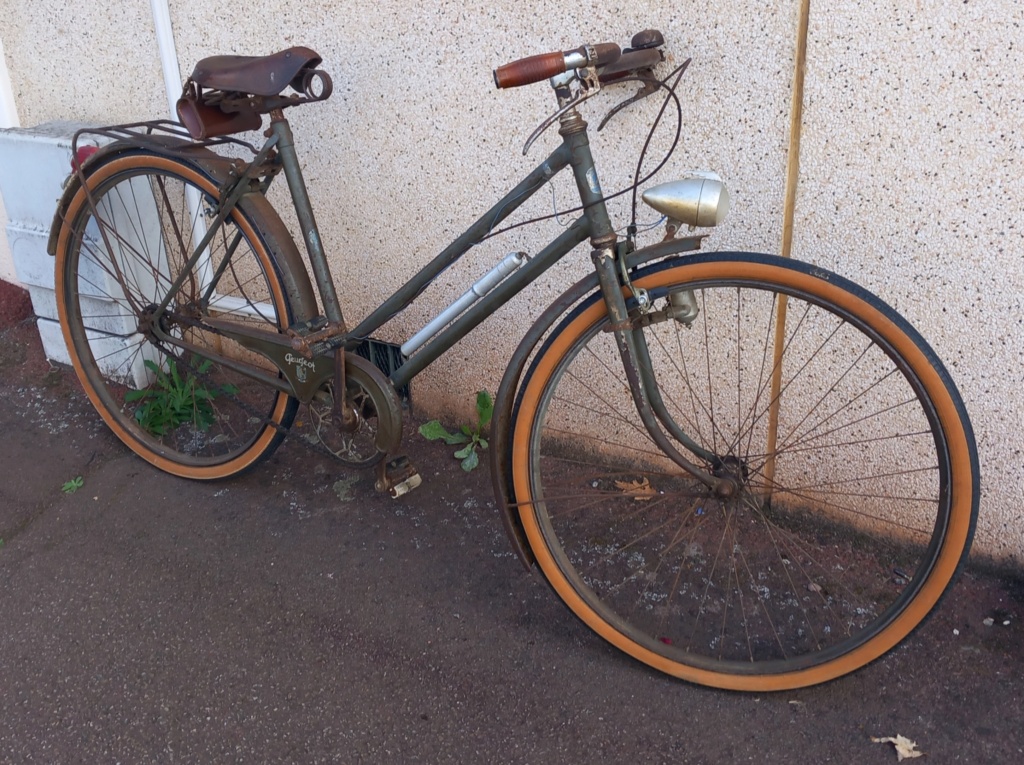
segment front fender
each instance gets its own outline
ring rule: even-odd
[[[539,316],[523,338],[507,365],[496,395],[491,430],[490,466],[493,489],[504,529],[517,556],[528,570],[536,561],[521,524],[519,510],[511,478],[511,442],[520,386],[526,365],[552,328],[567,312],[598,289],[597,274],[593,273],[579,281],[564,292]],[[633,268],[648,262],[699,250],[703,236],[694,236],[662,242],[633,252],[626,256],[628,268]]]

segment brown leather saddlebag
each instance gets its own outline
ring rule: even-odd
[[[203,140],[219,136],[260,129],[262,123],[261,115],[253,112],[245,112],[227,113],[216,107],[201,103],[193,95],[185,95],[177,101],[176,109],[181,122],[195,140]]]

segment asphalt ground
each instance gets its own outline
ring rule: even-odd
[[[1012,763],[1024,761],[1024,583],[1016,573],[968,572],[925,625],[888,656],[846,678],[801,691],[754,695],[710,690],[661,676],[607,646],[567,612],[536,573],[526,572],[511,552],[500,526],[485,467],[467,476],[443,446],[408,435],[409,454],[424,476],[424,486],[398,501],[374,493],[371,476],[350,472],[290,441],[254,472],[225,482],[204,485],[163,475],[132,455],[102,425],[69,371],[44,360],[31,318],[0,331],[0,763],[885,763],[898,761],[894,746],[870,738],[905,735],[934,763]],[[66,494],[62,485],[80,475],[82,488]]]

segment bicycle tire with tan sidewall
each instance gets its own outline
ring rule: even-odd
[[[917,390],[924,410],[928,409],[938,453],[945,456],[949,501],[942,501],[923,561],[913,581],[905,584],[905,595],[893,596],[895,604],[855,636],[829,649],[767,662],[717,661],[676,650],[668,639],[638,630],[626,616],[605,604],[597,590],[610,584],[591,584],[576,568],[581,554],[564,549],[544,490],[541,467],[544,421],[556,387],[584,344],[601,335],[607,320],[605,304],[598,293],[574,309],[551,334],[535,358],[520,389],[511,429],[511,468],[516,501],[529,545],[545,578],[572,612],[604,639],[631,656],[664,673],[706,686],[747,691],[785,690],[829,681],[874,661],[907,637],[936,605],[966,558],[977,518],[978,468],[973,435],[962,401],[940,361],[919,334],[893,310],[863,288],[821,269],[771,256],[741,253],[718,253],[676,259],[637,271],[633,284],[657,296],[690,285],[726,285],[724,291],[745,289],[748,285],[769,293],[775,288],[816,309],[823,307],[883,347]],[[594,531],[586,544],[610,546],[610,542]],[[674,575],[677,587],[684,575]]]
[[[123,411],[111,394],[92,354],[79,307],[77,262],[82,232],[91,219],[89,197],[86,187],[80,186],[67,205],[56,245],[56,298],[63,335],[72,363],[88,397],[104,421],[121,441],[150,464],[176,476],[201,480],[222,479],[247,470],[266,457],[279,445],[295,414],[298,404],[294,398],[277,391],[253,437],[232,453],[208,458],[193,458],[172,448],[166,448]],[[165,177],[197,189],[209,200],[219,199],[219,183],[195,164],[182,160],[141,150],[114,152],[86,168],[86,184],[91,195],[113,187],[123,178]],[[268,233],[284,230],[277,216],[264,197],[252,193],[242,198],[228,220],[244,238],[262,270],[270,299],[285,328],[293,321],[293,310],[283,284],[276,256]]]

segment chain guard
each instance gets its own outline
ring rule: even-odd
[[[334,404],[333,379],[324,382],[316,394],[308,403],[308,431],[304,436],[305,440],[319,445],[341,462],[352,467],[365,468],[376,464],[387,455],[395,452],[400,444],[402,432],[402,414],[400,400],[390,380],[372,363],[352,353],[346,353],[346,399],[354,416],[354,426],[348,431],[334,421]]]

